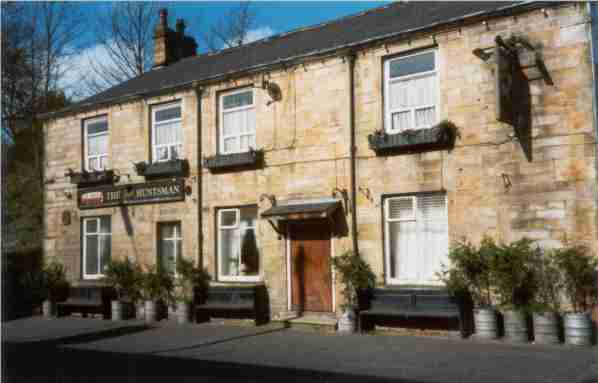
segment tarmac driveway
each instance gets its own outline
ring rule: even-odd
[[[91,319],[64,318],[52,320],[31,318],[5,323],[2,328],[6,377],[8,381],[161,381],[195,381],[200,378],[210,381],[267,381],[370,382],[561,382],[598,383],[598,348],[576,348],[565,346],[512,345],[503,343],[402,336],[360,335],[340,336],[294,331],[275,325],[256,327],[237,327],[208,324],[179,326],[170,323],[149,327],[138,321],[111,322]]]

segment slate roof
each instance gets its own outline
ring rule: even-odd
[[[455,22],[471,17],[490,16],[512,12],[517,8],[528,7],[538,7],[540,3],[522,2],[409,2],[395,3],[329,22],[277,35],[239,47],[187,58],[160,69],[152,70],[75,104],[57,113],[60,114],[100,104],[107,104],[145,95],[166,89],[188,86],[195,82],[218,79],[234,73],[254,70],[319,54],[331,53],[339,49],[356,47],[362,44],[388,38],[399,38],[404,35]]]

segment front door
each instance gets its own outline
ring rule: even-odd
[[[332,298],[330,254],[331,250],[330,225],[327,221],[313,220],[308,220],[300,223],[294,223],[290,225],[291,250],[292,298],[292,309],[299,311],[332,312]]]

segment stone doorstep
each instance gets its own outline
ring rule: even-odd
[[[456,330],[450,331],[452,330],[424,329],[417,329],[401,327],[392,327],[382,326],[376,325],[374,330],[368,332],[368,334],[379,335],[404,336],[415,336],[420,337],[439,338],[462,339],[460,332]]]
[[[300,331],[304,331],[326,333],[335,333],[336,331],[337,319],[333,313],[307,313],[302,315],[298,315],[293,313],[289,313],[283,318],[279,319],[280,322],[284,323],[285,327]]]

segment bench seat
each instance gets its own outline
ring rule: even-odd
[[[204,302],[196,302],[195,309],[197,321],[212,317],[247,318],[254,319],[257,325],[266,321],[268,317],[267,296],[265,286],[261,285],[249,285],[243,286],[239,285],[229,286],[221,285],[223,286],[209,286]]]
[[[69,295],[66,300],[57,304],[57,316],[69,315],[75,312],[81,312],[85,318],[89,313],[98,314],[102,314],[106,318],[110,318],[110,301],[113,297],[112,289],[110,289],[104,286],[94,285],[86,285],[82,286],[72,286],[69,290]]]
[[[375,324],[376,319],[391,319],[395,318],[399,319],[422,318],[443,319],[458,320],[459,329],[464,335],[462,322],[463,310],[462,305],[444,289],[433,288],[427,289],[419,289],[383,288],[381,289],[373,289],[368,294],[364,294],[365,298],[365,307],[361,307],[359,314],[359,327],[361,332],[365,332],[366,324]]]

